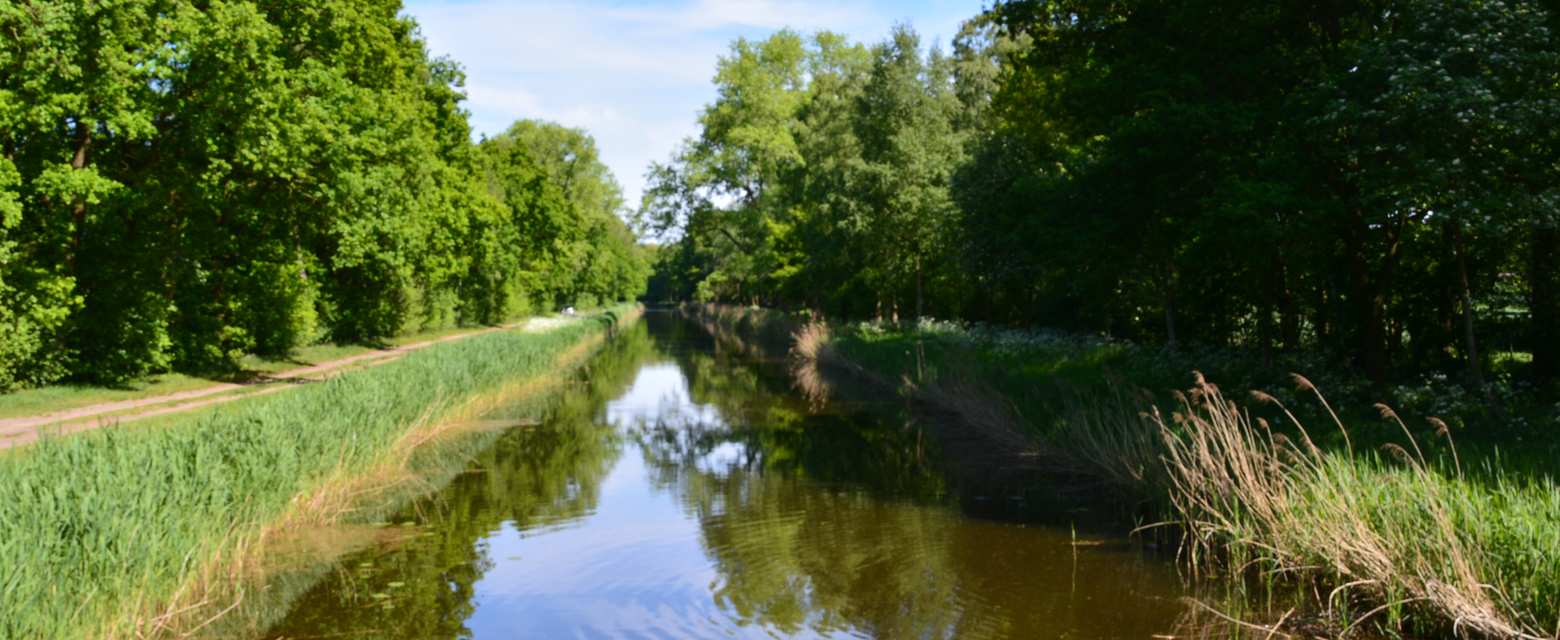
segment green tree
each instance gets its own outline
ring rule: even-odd
[[[1475,283],[1493,281],[1477,271],[1500,268],[1499,248],[1514,242],[1527,229],[1548,216],[1555,200],[1555,162],[1536,153],[1560,108],[1550,94],[1560,71],[1560,52],[1538,5],[1499,1],[1462,3],[1402,2],[1386,26],[1390,31],[1361,44],[1350,61],[1349,72],[1327,77],[1320,85],[1333,105],[1317,119],[1318,125],[1350,132],[1353,183],[1375,210],[1440,228],[1447,266],[1460,309],[1462,354],[1476,387],[1485,387],[1476,328]]]
[[[852,232],[862,236],[873,267],[881,274],[878,284],[891,298],[901,291],[913,290],[916,318],[924,315],[925,274],[943,265],[947,240],[952,236],[956,210],[950,190],[951,177],[962,159],[963,144],[952,122],[958,107],[947,58],[935,49],[923,60],[918,36],[906,26],[897,27],[889,41],[874,48],[872,69],[855,105],[851,126],[861,146],[861,159],[848,167],[853,199],[849,222]]]
[[[633,296],[644,264],[621,222],[591,216],[616,204],[592,204],[590,216],[573,218],[566,197],[612,200],[616,187],[594,175],[592,197],[524,160],[474,146],[462,102],[464,75],[456,62],[432,57],[398,0],[330,0],[303,5],[277,0],[201,3],[179,0],[29,1],[0,4],[0,308],[0,390],[69,377],[113,383],[172,368],[198,372],[230,372],[245,353],[279,356],[319,339],[374,342],[400,333],[503,320],[560,291],[603,299]],[[587,293],[569,290],[585,267],[609,273]],[[571,254],[556,251],[560,236],[583,242]],[[598,266],[582,261],[598,253],[610,259]]]

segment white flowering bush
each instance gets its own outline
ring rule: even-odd
[[[1265,392],[1304,418],[1331,421],[1311,392],[1299,390],[1291,374],[1300,374],[1324,392],[1344,420],[1357,423],[1376,418],[1375,403],[1384,403],[1403,415],[1411,428],[1428,439],[1434,439],[1429,418],[1439,418],[1459,432],[1477,424],[1481,430],[1539,430],[1560,427],[1560,403],[1539,405],[1534,401],[1543,395],[1526,382],[1492,374],[1487,396],[1503,409],[1497,410],[1458,373],[1432,372],[1382,389],[1375,386],[1337,355],[1316,350],[1262,355],[1248,349],[1190,344],[1174,350],[1109,337],[1041,328],[1017,328],[970,322],[925,318],[911,324],[870,321],[852,323],[840,332],[845,350],[874,368],[884,369],[897,377],[913,373],[931,379],[951,371],[960,376],[977,375],[1010,395],[1032,397],[1036,388],[1064,379],[1063,385],[1086,387],[1117,384],[1149,390],[1164,400],[1171,390],[1190,388],[1195,370],[1221,386],[1232,398],[1254,390]]]

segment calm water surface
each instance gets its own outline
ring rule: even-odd
[[[349,556],[300,599],[268,635],[289,638],[1133,638],[1184,634],[1184,588],[1171,563],[1117,542],[1075,544],[1072,529],[974,518],[956,500],[924,438],[888,407],[840,403],[814,408],[792,391],[782,366],[720,347],[698,329],[672,316],[652,313],[611,343],[538,426],[510,429],[444,490],[408,509],[390,524],[412,532],[397,542]]]

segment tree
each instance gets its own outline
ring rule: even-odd
[[[949,189],[950,179],[962,156],[962,143],[951,122],[957,107],[947,59],[935,50],[923,61],[918,36],[907,27],[897,27],[889,41],[875,48],[873,65],[862,93],[858,96],[852,118],[853,131],[861,146],[861,159],[848,167],[855,201],[849,216],[852,231],[864,237],[870,258],[883,273],[882,285],[889,293],[914,289],[916,317],[924,316],[925,273],[940,266],[954,218],[954,205]]]
[[[566,196],[589,199],[528,159],[483,151],[471,142],[459,64],[432,57],[398,0],[206,3],[177,0],[120,0],[90,3],[31,0],[0,7],[0,264],[0,389],[51,382],[66,376],[111,383],[166,369],[231,374],[245,353],[277,357],[320,339],[374,342],[400,333],[503,320],[580,282],[577,269],[598,268],[575,256],[605,255],[601,268],[612,275],[581,296],[616,299],[635,294],[637,286],[625,281],[644,266],[617,216],[596,212],[619,204],[581,205],[597,217],[573,218]],[[598,199],[615,199],[615,184],[594,175]],[[556,252],[558,237],[586,239],[572,254]]]

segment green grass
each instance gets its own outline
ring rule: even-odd
[[[299,348],[286,358],[265,358],[253,355],[246,356],[239,362],[240,371],[219,376],[202,376],[179,373],[159,374],[121,386],[108,386],[84,384],[61,384],[0,394],[0,419],[44,414],[97,404],[147,398],[203,388],[227,381],[275,374],[372,351],[376,348],[367,345],[326,343]],[[463,327],[437,330],[399,336],[388,341],[387,346],[400,346],[475,331],[480,328]]]
[[[1116,389],[1147,390],[1162,407],[1173,404],[1173,391],[1192,388],[1196,370],[1234,397],[1255,389],[1278,397],[1305,422],[1332,421],[1327,411],[1298,389],[1289,375],[1300,372],[1326,393],[1341,418],[1355,430],[1355,444],[1372,447],[1398,442],[1403,434],[1396,426],[1382,424],[1374,404],[1384,402],[1406,417],[1410,431],[1436,456],[1451,454],[1429,418],[1438,418],[1450,425],[1466,461],[1499,460],[1506,473],[1546,480],[1560,470],[1560,404],[1519,383],[1491,384],[1504,407],[1493,411],[1480,394],[1444,376],[1433,376],[1380,389],[1315,353],[1282,354],[1270,362],[1238,350],[1185,348],[1177,352],[1087,337],[1039,331],[1007,332],[992,336],[936,325],[921,333],[867,325],[834,328],[831,347],[850,360],[890,378],[975,380],[1007,397],[1037,432],[1044,433],[1081,397],[1109,395]],[[1345,444],[1334,429],[1316,435],[1320,446],[1335,449]],[[1269,406],[1252,409],[1275,424],[1283,422],[1281,413]],[[1499,357],[1503,362],[1526,354]]]
[[[1318,586],[1314,593],[1327,595],[1313,604],[1341,630],[1363,625],[1437,635],[1459,630],[1484,638],[1544,638],[1560,632],[1560,539],[1554,528],[1560,521],[1560,490],[1550,481],[1509,474],[1496,463],[1477,470],[1488,482],[1467,482],[1457,461],[1432,461],[1423,454],[1418,440],[1407,435],[1387,451],[1325,451],[1306,445],[1307,430],[1294,423],[1296,439],[1279,439],[1211,387],[1204,386],[1184,403],[1174,423],[1156,420],[1150,426],[1163,435],[1164,482],[1143,489],[1167,495],[1188,541],[1191,557],[1241,573],[1276,575]],[[1149,421],[1123,414],[1114,428],[1123,433],[1143,430]]]
[[[198,389],[210,386],[221,381],[181,374],[162,374],[122,387],[108,387],[91,385],[61,384],[17,391],[0,396],[0,419],[38,415],[102,403],[133,400]]]
[[[935,324],[916,332],[864,324],[833,328],[828,347],[834,354],[886,380],[909,379],[925,390],[947,381],[990,389],[1017,413],[1019,425],[1053,461],[1096,474],[1151,510],[1143,516],[1179,523],[1197,563],[1323,595],[1314,605],[1340,630],[1356,624],[1439,634],[1457,627],[1493,637],[1556,637],[1560,632],[1560,490],[1553,481],[1555,436],[1470,420],[1445,431],[1428,422],[1413,428],[1369,406],[1370,387],[1341,375],[1314,375],[1321,362],[1300,357],[1270,364],[1226,352],[1190,350],[1173,354],[1105,340],[1043,332],[1005,332],[985,336]],[[1350,402],[1343,408],[1323,404],[1312,388],[1297,388],[1286,374],[1298,370],[1342,387]],[[1192,370],[1202,370],[1242,402],[1228,402],[1214,387],[1197,384]],[[1247,388],[1271,390],[1274,402],[1245,401]],[[1142,401],[1160,406],[1164,421],[1146,418]],[[1140,400],[1124,401],[1118,389],[1146,389]],[[722,323],[739,327],[741,311],[727,309]],[[1170,392],[1194,387],[1199,390],[1183,401]],[[753,316],[744,322],[763,324],[767,317]]]
[[[461,400],[514,379],[553,372],[557,357],[586,337],[604,331],[604,321],[589,319],[543,333],[497,332],[416,352],[399,361],[289,391],[172,419],[155,428],[103,429],[63,438],[46,438],[33,445],[0,455],[0,617],[0,638],[91,637],[107,634],[128,635],[128,618],[145,612],[149,604],[166,597],[231,542],[281,516],[291,500],[335,473],[371,468],[414,424],[452,409]]]

